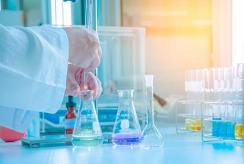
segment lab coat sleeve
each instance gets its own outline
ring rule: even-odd
[[[20,132],[25,132],[27,128],[28,128],[32,121],[34,117],[37,113],[36,111],[27,110],[14,108],[0,106],[0,125],[6,127],[7,127]]]
[[[0,24],[0,107],[0,115],[4,114],[3,110],[7,111],[9,108],[9,115],[12,111],[12,115],[21,111],[23,116],[25,115],[26,111],[42,111],[51,113],[55,113],[60,107],[66,86],[66,79],[68,63],[68,37],[63,29],[47,27],[32,27],[28,28],[22,27],[5,27]],[[4,113],[7,117],[8,114]],[[1,125],[1,119],[0,120]]]

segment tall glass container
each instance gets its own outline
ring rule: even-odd
[[[147,124],[142,133],[141,140],[141,145],[146,148],[159,147],[163,147],[164,143],[163,137],[162,136],[156,127],[154,123],[154,106],[153,101],[154,103],[153,94],[153,75],[145,75],[146,83],[146,102],[147,120]]]

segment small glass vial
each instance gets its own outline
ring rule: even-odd
[[[185,129],[187,130],[191,130],[191,121],[193,120],[189,119],[185,119]]]
[[[67,111],[66,115],[65,116],[65,134],[69,135],[72,134],[73,134],[74,124],[75,126],[76,114],[74,113],[75,111],[76,103],[73,102],[73,98],[72,96],[68,96],[68,102],[66,103]]]
[[[191,122],[191,129],[192,131],[196,131],[196,120],[193,119]]]
[[[226,127],[227,125],[226,132],[226,136],[231,139],[235,139],[235,127],[236,123],[232,122],[227,122],[226,125],[227,123]]]
[[[219,121],[219,137],[224,138],[226,137],[227,133],[227,123],[225,121],[221,121],[220,123]]]
[[[238,122],[235,126],[235,138],[239,140],[242,139],[243,127],[243,125],[239,123]]]
[[[221,120],[221,118],[213,118],[212,123],[212,135],[216,137],[219,137],[219,123]]]
[[[242,138],[244,141],[244,124],[242,127]]]
[[[201,121],[202,120],[199,119],[195,120],[196,125],[196,129],[197,131],[201,131]]]

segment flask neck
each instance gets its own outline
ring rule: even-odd
[[[154,125],[154,107],[153,92],[153,88],[152,86],[148,86],[147,88],[146,86],[146,108],[147,116],[148,120],[147,120],[149,125]]]
[[[93,91],[91,90],[84,90],[83,92],[82,90],[79,96],[81,98],[82,102],[83,103],[88,104],[92,102],[93,100]]]

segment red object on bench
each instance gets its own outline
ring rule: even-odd
[[[12,142],[17,141],[26,136],[27,134],[27,132],[21,133],[11,129],[4,127],[0,127],[0,137],[3,141],[8,142]]]

